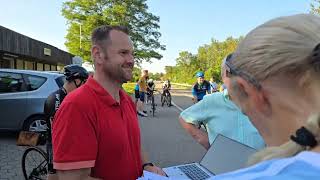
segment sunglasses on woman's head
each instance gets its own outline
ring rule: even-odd
[[[243,78],[249,82],[253,85],[259,90],[262,88],[260,83],[257,80],[247,73],[244,72],[239,69],[238,69],[231,64],[233,63],[231,63],[233,59],[233,54],[229,54],[226,59],[225,62],[226,76],[228,77],[235,76],[239,76]]]

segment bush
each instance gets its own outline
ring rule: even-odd
[[[122,86],[123,89],[130,95],[134,94],[134,88],[136,83],[124,83]]]

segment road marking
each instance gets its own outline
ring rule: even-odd
[[[175,102],[171,100],[171,104],[177,108],[180,112],[184,111],[184,109],[183,109],[175,103],[173,103]],[[161,92],[157,90],[157,91],[161,96]],[[172,94],[171,93],[171,95],[172,95]]]
[[[172,101],[171,100],[172,105],[176,107],[176,108],[182,112],[184,110],[176,104]]]

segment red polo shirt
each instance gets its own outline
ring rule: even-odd
[[[141,176],[142,172],[141,152],[140,131],[135,106],[130,97],[124,91],[120,90],[120,104],[115,101],[104,88],[97,83],[93,78],[89,78],[86,84],[69,94],[64,100],[56,114],[53,126],[54,168],[58,170],[66,170],[86,168],[91,168],[91,177],[100,178],[107,180],[134,180]]]

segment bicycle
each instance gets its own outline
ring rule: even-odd
[[[24,178],[27,180],[46,180],[48,174],[54,172],[53,167],[52,151],[51,130],[51,123],[47,121],[47,130],[42,132],[35,132],[40,134],[39,139],[37,145],[33,146],[29,146],[24,152],[22,158],[21,165],[23,173]],[[46,145],[46,151],[39,147],[37,146],[40,145]],[[30,162],[29,160],[31,160],[31,164]]]
[[[161,104],[163,108],[164,104],[167,104],[168,107],[172,106],[171,105],[171,96],[169,92],[169,90],[164,90],[164,93],[161,94]]]
[[[151,109],[153,117],[155,116],[155,112],[156,108],[155,106],[156,106],[154,98],[154,92],[157,90],[152,90],[148,91],[147,101],[149,101],[150,102],[151,100]]]
[[[22,157],[22,169],[24,177],[27,180],[45,180],[47,179],[48,169],[47,171],[48,163],[48,157],[47,153],[40,148],[36,147],[28,147],[30,148],[26,149]],[[31,160],[31,164],[30,162]]]

